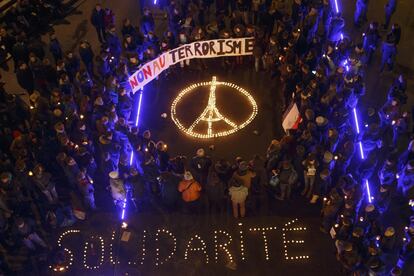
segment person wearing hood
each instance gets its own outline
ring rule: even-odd
[[[249,189],[250,192],[252,184],[252,180],[256,175],[256,173],[249,169],[249,164],[245,161],[241,161],[238,165],[238,167],[236,171],[233,174],[232,178],[235,178],[242,183],[242,185]]]
[[[202,187],[201,186],[193,177],[193,176],[190,171],[186,171],[184,174],[184,179],[180,182],[178,186],[178,190],[181,194],[184,205],[185,211],[188,213],[194,213],[198,214],[200,209],[200,199]]]

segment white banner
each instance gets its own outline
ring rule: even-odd
[[[129,83],[134,94],[136,92],[158,76],[163,71],[169,67],[181,61],[194,58],[211,58],[227,56],[253,55],[254,38],[230,38],[228,39],[220,39],[194,42],[186,44],[164,53],[155,59],[145,64],[137,71],[129,77]]]

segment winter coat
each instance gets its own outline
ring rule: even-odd
[[[178,191],[182,193],[182,197],[183,201],[188,202],[192,202],[198,200],[200,197],[200,193],[202,189],[200,184],[196,181],[194,179],[190,180],[183,180],[179,183],[178,190]]]
[[[92,14],[91,17],[91,21],[92,25],[96,28],[104,28],[105,24],[104,17],[104,10],[101,9],[99,12],[95,9],[94,9]]]
[[[61,59],[62,57],[62,51],[60,43],[57,39],[52,39],[50,42],[49,46],[49,50],[55,58]]]
[[[93,62],[94,54],[90,46],[85,48],[80,47],[79,50],[79,54],[81,58],[81,59],[85,65],[89,64]]]
[[[246,199],[249,192],[248,193],[248,188],[242,185],[242,186],[237,187],[235,186],[230,187],[229,190],[229,194],[233,203],[237,203],[239,204],[245,202]]]
[[[32,71],[28,68],[23,70],[19,68],[16,72],[17,81],[18,83],[23,89],[31,91],[34,89],[34,79]]]
[[[163,201],[166,205],[171,205],[175,204],[178,200],[180,195],[178,189],[177,189],[180,182],[180,178],[168,172],[169,173],[164,173],[162,174],[160,179],[161,191],[161,197]]]
[[[224,197],[225,184],[219,177],[216,171],[214,170],[210,170],[207,180],[206,190],[207,194],[209,200],[213,202],[217,202],[221,201]]]

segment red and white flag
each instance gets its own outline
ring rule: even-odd
[[[288,130],[293,129],[297,129],[299,125],[302,120],[297,106],[296,103],[292,102],[287,109],[283,115],[282,120],[282,127],[284,128],[285,132]]]

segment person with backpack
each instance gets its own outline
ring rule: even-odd
[[[199,213],[200,205],[200,199],[202,187],[201,186],[193,177],[193,176],[190,171],[186,171],[184,174],[184,179],[179,183],[178,190],[181,193],[182,199],[184,203],[184,211],[188,213]]]

